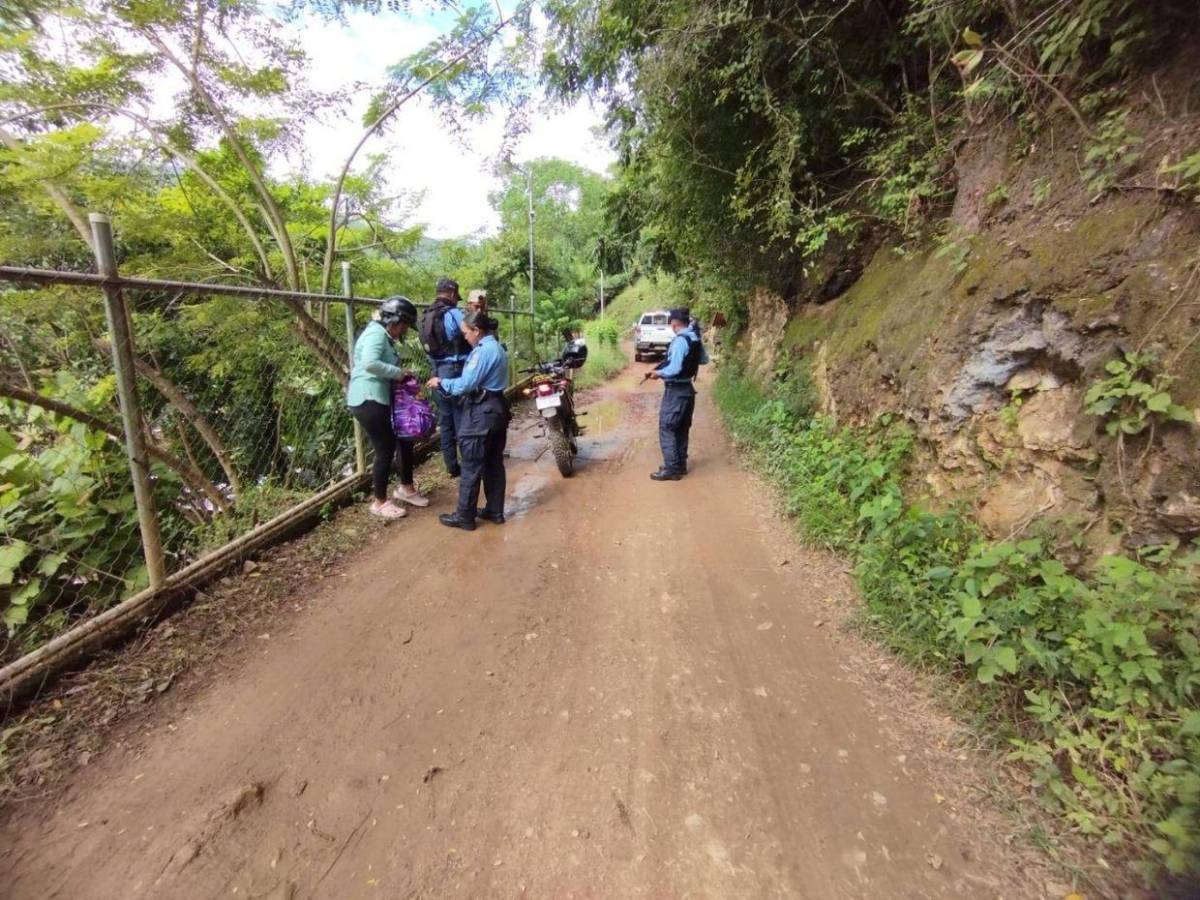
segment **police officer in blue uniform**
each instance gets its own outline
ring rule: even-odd
[[[461,479],[456,513],[438,516],[443,525],[470,531],[475,529],[477,517],[496,524],[504,524],[504,496],[506,485],[504,454],[510,413],[504,393],[508,378],[507,354],[495,335],[499,323],[482,312],[471,312],[464,317],[461,332],[472,349],[459,377],[432,377],[426,385],[460,404],[457,430],[461,460]],[[486,506],[477,510],[481,484]]]
[[[659,432],[663,463],[662,468],[649,476],[655,481],[677,481],[687,474],[689,435],[695,404],[695,390],[693,382],[701,365],[708,363],[708,357],[700,338],[691,322],[690,312],[686,307],[670,310],[669,321],[675,336],[669,346],[664,360],[653,370],[646,373],[646,378],[657,378],[664,383],[664,394],[660,409]]]
[[[471,349],[460,329],[465,315],[458,305],[460,298],[458,283],[451,278],[441,278],[437,283],[435,300],[424,313],[421,328],[421,340],[430,358],[435,376],[444,379],[456,378],[462,375],[463,367]],[[438,414],[438,428],[441,450],[447,471],[453,477],[459,477],[461,469],[458,457],[457,430],[458,402],[441,391],[434,395]]]

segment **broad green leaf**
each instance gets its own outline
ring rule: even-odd
[[[0,548],[0,586],[12,584],[16,570],[28,555],[31,549],[29,544],[22,541],[15,541],[5,546]]]
[[[37,570],[40,574],[48,577],[53,576],[67,559],[66,554],[56,553],[45,555],[40,561]]]
[[[969,27],[965,27],[963,33],[963,40],[971,47],[977,49],[983,47],[983,40],[982,36]]]
[[[1146,407],[1151,411],[1160,413],[1167,412],[1171,405],[1171,396],[1167,393],[1158,393],[1149,397],[1145,402]]]
[[[971,619],[978,619],[982,613],[982,608],[980,600],[977,597],[968,595],[963,597],[962,602],[962,609],[964,617]]]
[[[40,578],[33,578],[10,598],[10,603],[15,606],[26,606],[30,605],[30,601],[36,598],[41,589],[42,582]]]
[[[1017,671],[1017,659],[1015,651],[1012,647],[1006,646],[1002,646],[994,650],[992,656],[998,666],[1002,668],[1011,675]]]

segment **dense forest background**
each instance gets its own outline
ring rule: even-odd
[[[683,304],[726,321],[718,396],[735,438],[779,485],[808,538],[852,556],[865,599],[864,628],[957,684],[957,699],[1011,755],[1014,782],[1084,847],[1079,876],[1099,885],[1135,868],[1145,879],[1194,873],[1200,853],[1200,606],[1195,539],[1200,532],[1200,309],[1200,80],[1200,16],[1192,0],[550,0],[536,5],[442,5],[453,25],[424,51],[395,62],[348,143],[345,170],[328,181],[282,172],[309,115],[335,115],[347,98],[308,80],[303,57],[276,26],[300,16],[331,27],[345,14],[410,8],[409,4],[16,0],[0,12],[0,260],[81,271],[92,266],[85,212],[108,211],[118,226],[120,266],[125,273],[338,292],[338,263],[348,259],[359,294],[425,299],[439,274],[488,290],[499,306],[528,303],[528,190],[534,203],[536,309],[544,339],[597,313],[597,273],[606,272],[622,326],[638,309]],[[345,335],[322,307],[138,294],[134,315],[151,438],[172,464],[155,467],[176,559],[184,561],[342,471],[353,459],[341,398]],[[0,595],[13,655],[142,583],[124,459],[100,426],[117,420],[96,295],[69,289],[6,289],[0,296],[0,533]],[[413,197],[388,195],[381,174],[405,161],[368,154],[368,138],[399,124],[415,90],[439,112],[449,137],[486,114],[505,117],[496,235],[433,242],[412,219]],[[619,160],[606,176],[551,158],[518,168],[509,157],[543,90],[557,100],[601,103]],[[169,115],[152,101],[162,79],[178,86]]]

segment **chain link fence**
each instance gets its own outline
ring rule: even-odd
[[[118,277],[112,260],[110,225],[98,215],[92,218],[99,275],[0,267],[0,351],[0,692],[5,673],[93,623],[98,627],[135,599],[200,580],[227,565],[254,539],[361,486],[369,453],[344,406],[344,393],[352,340],[380,302],[242,287]],[[530,311],[494,310],[517,367],[536,355],[536,326]],[[425,376],[430,365],[412,332],[398,348],[406,366]]]

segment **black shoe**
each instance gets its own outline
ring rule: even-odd
[[[479,509],[477,512],[477,518],[486,521],[499,525],[504,524],[506,520],[503,513],[493,513],[485,509]]]
[[[452,514],[439,514],[439,521],[444,525],[448,527],[461,529],[467,531],[473,531],[477,527],[474,521],[460,518],[456,512]]]
[[[651,479],[657,481],[678,481],[682,479],[682,474],[663,469],[653,473],[650,476]]]

